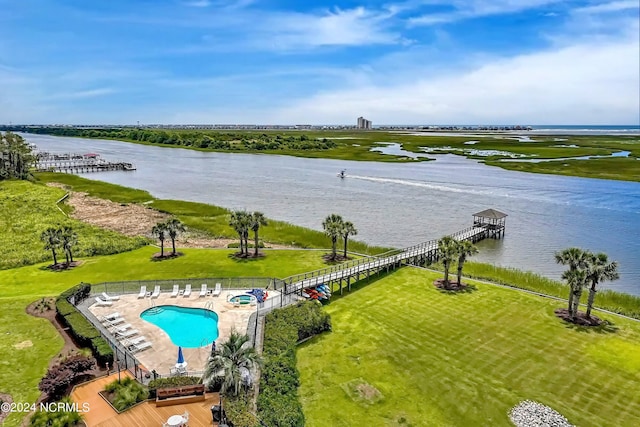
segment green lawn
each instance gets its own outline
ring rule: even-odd
[[[332,316],[333,332],[324,334],[300,346],[297,353],[301,380],[300,393],[308,426],[510,426],[506,412],[520,401],[530,399],[549,405],[578,426],[637,426],[640,418],[640,324],[612,316],[602,316],[614,323],[615,331],[586,331],[568,327],[553,316],[553,311],[561,303],[521,292],[490,285],[478,284],[476,292],[453,295],[442,294],[432,286],[433,279],[441,275],[416,269],[405,268],[333,301],[325,308]],[[358,382],[372,385],[382,393],[381,399],[373,403],[359,402],[346,393]]]
[[[50,360],[60,351],[63,345],[63,340],[48,320],[29,316],[25,310],[26,306],[35,301],[36,298],[22,297],[20,298],[0,298],[0,304],[2,308],[0,312],[0,359],[0,392],[8,393],[12,395],[14,402],[35,402],[40,394],[37,386],[41,378],[45,373]],[[19,425],[25,413],[13,413],[2,426],[15,426]]]
[[[30,297],[34,300],[42,296],[54,296],[82,281],[93,284],[102,282],[180,278],[225,277],[285,277],[295,274],[327,267],[322,258],[323,251],[288,250],[267,250],[265,258],[238,260],[230,256],[237,250],[182,249],[184,256],[159,262],[151,261],[151,256],[160,249],[148,246],[134,251],[108,256],[81,259],[84,264],[69,271],[53,272],[45,268],[47,263],[0,271],[0,299],[20,297]]]

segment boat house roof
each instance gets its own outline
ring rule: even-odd
[[[504,218],[509,215],[502,212],[498,211],[494,209],[486,209],[486,210],[473,214],[474,217],[480,217],[490,219],[500,219]]]

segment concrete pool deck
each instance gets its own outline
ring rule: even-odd
[[[162,293],[156,298],[138,298],[138,294],[129,294],[123,295],[110,306],[101,306],[94,304],[89,307],[89,311],[98,319],[113,312],[118,312],[125,321],[120,324],[131,324],[130,328],[139,332],[130,338],[144,336],[153,346],[134,355],[148,371],[156,370],[161,375],[169,375],[171,369],[175,367],[177,356],[178,348],[171,340],[166,332],[157,326],[140,318],[142,312],[154,306],[170,305],[182,307],[212,309],[218,316],[218,333],[217,344],[227,340],[232,330],[242,333],[246,333],[250,316],[258,311],[256,305],[235,305],[227,301],[227,297],[243,294],[251,289],[223,290],[220,295],[216,297],[209,296],[199,297],[199,290],[192,290],[190,297],[178,296],[173,298],[169,292]],[[187,367],[188,371],[203,371],[211,350],[211,344],[198,348],[183,348],[184,359],[188,363]],[[278,291],[269,291],[276,295]]]

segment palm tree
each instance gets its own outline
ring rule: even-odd
[[[591,282],[587,306],[586,317],[590,319],[591,312],[594,302],[597,290],[597,285],[605,280],[616,280],[619,278],[618,267],[618,263],[614,261],[609,262],[606,254],[602,253],[596,254],[589,254],[587,270],[587,283]]]
[[[248,255],[248,246],[246,243],[248,236],[248,231],[251,224],[250,218],[251,216],[245,211],[235,211],[231,213],[229,225],[238,233],[240,241],[240,256]]]
[[[587,275],[587,271],[583,269],[579,269],[571,270],[571,269],[562,274],[562,278],[567,281],[568,284],[572,291],[573,303],[569,311],[572,320],[576,320],[579,305],[579,301],[582,293],[582,290],[586,283]]]
[[[244,335],[232,330],[228,340],[221,345],[218,345],[216,350],[210,357],[205,368],[204,379],[204,383],[211,383],[221,378],[222,382],[221,392],[224,393],[230,391],[232,395],[238,395],[243,385],[243,372],[254,372],[260,361],[259,357],[255,349],[251,344],[247,335]]]
[[[341,216],[336,214],[330,214],[325,220],[322,224],[324,230],[326,235],[331,239],[332,245],[332,254],[331,259],[334,260],[336,259],[336,249],[337,241],[341,234],[343,226],[343,220]]]
[[[59,228],[61,245],[65,253],[66,259],[68,264],[73,261],[73,254],[72,250],[73,246],[78,243],[78,236],[71,226],[65,226],[60,229]]]
[[[54,262],[54,266],[57,265],[57,258],[56,249],[60,247],[60,230],[56,228],[50,227],[41,233],[40,240],[45,243],[44,250],[51,250],[52,252]]]
[[[555,259],[557,263],[569,266],[569,271],[574,271],[580,269],[584,269],[586,266],[587,257],[585,251],[579,248],[573,247],[562,250],[564,251],[555,253]],[[575,291],[571,286],[568,299],[568,311],[572,314],[575,297]],[[575,302],[575,303],[579,305],[579,300]],[[564,274],[562,279],[565,279]]]
[[[184,225],[181,221],[176,218],[172,218],[165,222],[167,232],[172,241],[172,254],[175,255],[176,253],[175,240],[178,234],[187,231]]]
[[[161,244],[161,257],[164,257],[164,242],[166,239],[167,230],[167,226],[166,223],[159,223],[152,227],[151,233],[158,238]]]
[[[259,236],[259,230],[261,226],[267,226],[268,223],[263,213],[256,211],[251,216],[251,225],[250,227],[254,233],[254,256],[256,257],[258,256]]]
[[[473,256],[473,255],[478,253],[478,249],[471,241],[465,240],[466,241],[458,242],[457,247],[458,256],[457,277],[458,285],[462,285],[461,278],[462,280],[462,274],[463,266],[467,259],[467,257]]]
[[[344,222],[341,230],[341,234],[344,240],[344,251],[343,255],[346,260],[347,256],[347,251],[348,239],[350,235],[353,236],[359,234],[352,222],[348,221],[345,222]]]
[[[449,290],[449,270],[452,262],[456,257],[458,253],[457,247],[458,243],[455,239],[450,236],[445,236],[438,241],[438,258],[442,261],[444,269],[444,288]]]

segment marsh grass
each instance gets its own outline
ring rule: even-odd
[[[410,132],[364,131],[344,130],[346,131],[309,131],[304,133],[311,139],[331,139],[337,144],[334,148],[314,150],[280,149],[276,150],[217,150],[186,146],[176,146],[180,148],[204,151],[247,152],[284,155],[312,158],[325,158],[362,161],[397,162],[415,162],[419,160],[373,152],[370,148],[379,147],[379,142],[396,142],[401,144],[404,150],[422,153],[421,147],[439,148],[441,153],[449,153],[478,159],[490,165],[512,170],[540,173],[635,181],[640,181],[636,158],[640,157],[640,139],[636,136],[562,136],[563,141],[556,140],[560,135],[530,135],[531,141],[518,141],[516,135],[485,133],[478,137],[476,132],[470,132],[473,136],[443,135],[431,135],[427,132],[414,136]],[[465,154],[455,149],[459,148],[502,151],[527,157],[548,159],[592,155],[609,155],[617,151],[631,151],[631,156],[627,158],[599,159],[533,163],[520,163],[495,161],[501,159],[510,159],[508,155],[482,157],[469,152]],[[270,131],[233,131],[237,134],[245,134],[249,136],[257,134],[277,135],[299,137],[300,131]],[[159,144],[130,140],[123,140],[127,142],[171,148],[176,145]],[[215,139],[216,134],[229,132],[225,131],[206,130],[202,132]],[[464,145],[468,140],[480,140],[477,145]],[[566,147],[566,145],[575,145],[578,147]],[[187,131],[171,130],[178,133]],[[525,130],[521,134],[526,135]]]
[[[145,238],[131,238],[69,218],[56,207],[56,201],[65,195],[65,191],[58,188],[50,188],[23,181],[2,181],[0,185],[0,270],[52,260],[52,253],[44,249],[44,245],[38,237],[46,228],[70,225],[78,235],[78,244],[73,253],[76,258],[117,253],[135,249],[148,244]],[[59,249],[58,260],[63,261],[65,255]]]
[[[565,299],[568,295],[569,287],[561,282],[551,279],[529,271],[524,271],[513,268],[501,267],[483,263],[467,262],[464,267],[463,276],[491,281],[497,283]],[[635,318],[640,320],[640,297],[609,290],[599,290],[596,295],[595,306],[607,310]],[[582,295],[581,304],[586,304],[589,293],[585,290]],[[434,264],[429,267],[442,270],[441,264]],[[456,269],[456,265],[452,265],[452,272]]]
[[[35,175],[41,183],[52,182],[58,182],[70,187],[74,191],[79,191],[87,193],[92,196],[106,199],[121,203],[142,203],[156,210],[176,216],[188,227],[202,232],[214,238],[226,238],[233,239],[237,238],[237,234],[228,224],[231,211],[221,207],[202,203],[167,199],[155,199],[148,192],[88,179],[69,174],[39,173]],[[302,248],[324,249],[330,246],[330,242],[327,236],[322,232],[298,226],[282,221],[268,219],[269,225],[260,229],[260,237],[264,242]],[[388,251],[390,248],[374,246],[355,240],[349,240],[349,250],[354,252],[374,255]],[[357,227],[357,218],[354,221]]]

